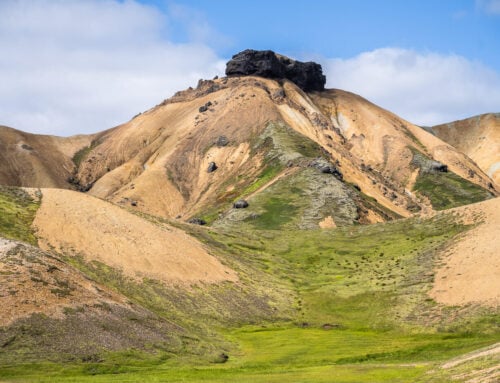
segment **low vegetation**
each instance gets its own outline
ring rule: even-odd
[[[11,187],[0,186],[0,236],[5,238],[19,240],[32,244],[36,244],[37,240],[34,234],[31,226],[37,210],[39,206],[39,201],[35,199],[23,189]]]
[[[7,365],[0,368],[0,377],[15,381],[78,381],[109,382],[116,381],[145,382],[149,381],[190,382],[258,381],[275,382],[283,381],[324,382],[330,381],[347,382],[366,381],[377,382],[426,381],[451,376],[439,367],[442,362],[500,340],[498,312],[477,307],[444,307],[426,296],[433,279],[432,267],[439,262],[435,255],[467,227],[457,224],[450,214],[442,214],[430,219],[415,218],[367,226],[353,226],[331,230],[263,230],[251,225],[239,231],[235,229],[214,231],[191,226],[191,232],[240,272],[242,286],[194,287],[190,290],[178,290],[166,287],[154,281],[145,281],[141,284],[127,280],[117,271],[96,263],[88,264],[76,258],[72,262],[93,278],[103,282],[159,315],[181,325],[186,331],[186,346],[178,352],[157,351],[150,353],[131,350],[98,355],[98,360],[66,365],[52,364]]]
[[[415,183],[414,190],[420,193],[429,199],[432,205],[435,210],[443,210],[482,201],[492,197],[490,192],[475,184],[451,172],[441,173],[443,172],[420,172]]]

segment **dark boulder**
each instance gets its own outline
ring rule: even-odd
[[[431,171],[438,172],[448,172],[448,166],[437,161],[432,161],[431,165],[430,163]]]
[[[335,166],[331,165],[327,165],[320,168],[320,171],[323,173],[327,174],[331,174],[339,180],[342,181],[343,179],[343,175]]]
[[[319,91],[323,90],[326,82],[326,78],[323,74],[321,65],[313,62],[300,62],[278,54],[269,50],[259,51],[247,49],[233,56],[231,60],[226,65],[226,76],[258,76],[275,79],[288,79],[305,91]]]
[[[233,207],[237,209],[246,208],[249,206],[248,202],[246,200],[240,199],[242,200],[239,200],[234,203],[233,202]]]
[[[200,218],[193,218],[189,220],[188,219],[188,223],[198,225],[202,225],[200,226],[206,225],[206,221]]]
[[[219,136],[216,142],[216,145],[220,147],[224,147],[228,145],[229,143],[229,141],[227,137],[222,135],[223,136]]]
[[[214,172],[218,168],[215,162],[210,162],[207,170],[208,173]]]
[[[93,186],[93,184],[95,183],[91,182],[84,185],[82,185],[78,184],[77,190],[81,192],[86,192],[90,190]]]
[[[208,101],[210,102],[208,102],[204,105],[199,108],[199,112],[202,113],[206,112],[207,110],[208,112],[209,107],[212,106],[212,102]]]

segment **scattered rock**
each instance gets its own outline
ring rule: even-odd
[[[210,173],[214,172],[218,168],[215,162],[210,162],[208,166],[207,172]]]
[[[338,179],[342,181],[343,179],[343,175],[336,167],[332,165],[327,165],[329,166],[325,166],[320,169],[322,173],[328,174],[332,174],[334,176]]]
[[[448,172],[448,166],[441,163],[437,161],[434,161],[431,165],[431,170],[438,172]]]
[[[79,185],[78,187],[78,191],[82,192],[86,192],[90,190],[92,187],[94,183],[92,182],[91,182],[84,185]]]
[[[30,146],[26,144],[22,144],[21,147],[23,149],[29,151],[33,151],[33,148]]]
[[[206,225],[206,221],[200,218],[193,218],[189,220],[188,219],[188,223],[198,225],[202,225],[200,226]]]
[[[246,200],[240,199],[242,200],[239,200],[234,203],[233,202],[233,207],[237,209],[246,208],[249,206],[248,202]]]
[[[337,167],[329,162],[322,158],[317,158],[310,163],[310,167],[311,166],[318,169],[323,173],[327,174],[331,174],[336,178],[341,181],[343,181],[343,175]]]
[[[212,102],[208,101],[207,103],[199,108],[199,112],[202,113],[206,112],[212,104]]]
[[[133,205],[134,207],[137,206],[137,201],[132,201],[130,202],[132,207]]]
[[[323,74],[321,65],[313,62],[300,62],[278,54],[270,50],[259,51],[250,49],[237,53],[226,65],[226,76],[258,76],[276,79],[288,79],[305,91],[319,91],[323,90],[326,82],[326,78]]]
[[[216,142],[216,145],[220,147],[224,147],[228,145],[229,143],[229,141],[227,137],[223,135],[221,136],[219,136]]]

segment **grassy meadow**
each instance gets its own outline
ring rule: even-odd
[[[103,265],[86,263],[76,257],[69,261],[94,279],[109,286],[166,319],[180,324],[187,330],[192,342],[182,349],[129,350],[111,353],[103,351],[98,359],[23,363],[16,361],[16,356],[0,367],[0,380],[10,382],[360,382],[444,382],[478,367],[476,363],[461,365],[450,371],[441,369],[440,364],[459,355],[490,345],[500,340],[498,313],[476,307],[458,308],[439,305],[427,296],[433,277],[432,268],[441,261],[435,255],[469,227],[458,225],[450,214],[442,214],[430,219],[415,218],[367,226],[360,225],[328,230],[274,230],[277,222],[282,226],[295,217],[289,213],[281,214],[280,201],[265,206],[267,212],[260,222],[243,222],[239,229],[217,230],[188,226],[190,232],[208,245],[223,261],[240,272],[242,283],[240,287],[221,286],[211,289],[193,288],[188,293],[163,287],[153,281],[134,282],[127,280],[117,271]],[[37,206],[24,195],[15,198],[3,192],[2,197],[12,213],[0,226],[2,236],[8,236],[11,226],[6,220],[17,220],[16,209],[27,204],[29,211]],[[27,223],[21,232],[26,232],[25,240],[31,239]],[[485,360],[481,366],[494,364],[496,360]],[[244,304],[234,304],[235,298]]]

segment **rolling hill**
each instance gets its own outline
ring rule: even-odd
[[[490,116],[482,116],[479,130],[470,132],[469,145],[450,126],[427,131],[348,91],[324,88],[325,79],[317,63],[301,63],[269,51],[243,51],[228,62],[227,77],[199,81],[197,88],[184,90],[124,124],[94,135],[63,138],[30,134],[0,127],[0,310],[0,378],[9,381],[283,381],[401,381],[424,382],[493,380],[498,376],[499,262],[496,240],[499,234],[500,202],[491,170],[497,142]]]
[[[491,113],[473,117],[463,120],[453,122],[428,128],[430,132],[459,150],[475,161],[478,165],[488,176],[492,178],[497,185],[500,183],[500,149],[499,145],[500,133],[500,115]]]

